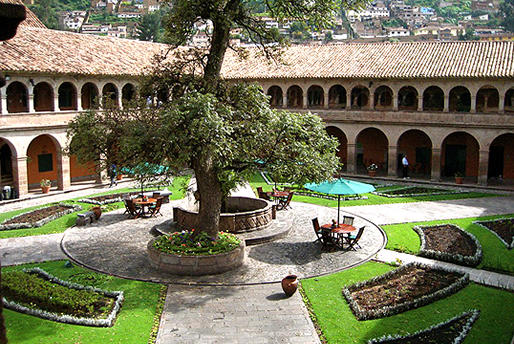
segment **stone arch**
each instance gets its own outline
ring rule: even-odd
[[[505,133],[495,138],[490,145],[489,149],[488,172],[488,177],[500,183],[514,184],[514,133]]]
[[[86,110],[89,109],[97,109],[99,104],[99,93],[98,88],[94,83],[88,82],[82,86],[81,91],[81,100],[82,108]]]
[[[357,86],[352,89],[351,94],[351,108],[354,109],[367,109],[369,106],[369,89],[363,86]]]
[[[347,171],[347,148],[348,140],[344,132],[340,129],[334,126],[327,126],[325,129],[330,136],[337,138],[337,139],[339,143],[336,154],[339,158],[340,162],[343,163],[343,171]]]
[[[2,186],[9,185],[13,187],[17,185],[16,175],[14,167],[13,161],[17,156],[16,150],[13,144],[8,140],[4,138],[0,137],[0,185]]]
[[[308,107],[311,108],[322,108],[324,105],[324,91],[322,87],[318,85],[313,85],[308,88],[307,94],[308,102]]]
[[[463,86],[456,86],[450,90],[449,95],[449,112],[469,112],[471,108],[471,94],[467,88]]]
[[[339,85],[333,85],[329,90],[329,108],[336,109],[346,108],[347,94],[346,90],[343,86]]]
[[[388,163],[388,140],[384,132],[379,129],[371,127],[363,130],[357,135],[355,151],[356,157],[356,167],[357,173],[367,173],[367,167],[372,164],[377,164],[379,173],[387,173]]]
[[[491,86],[484,86],[478,90],[476,98],[476,112],[497,112],[499,107],[499,92],[495,87]]]
[[[424,90],[423,95],[423,111],[444,111],[444,93],[442,89],[437,86],[430,86]]]
[[[46,82],[40,82],[33,88],[34,100],[34,107],[35,111],[54,111],[54,94],[53,96],[54,91],[52,86]]]
[[[288,108],[302,108],[303,106],[303,90],[298,85],[294,85],[290,87],[289,88],[287,92],[287,99],[288,105],[287,103]]]
[[[383,85],[384,86],[380,86],[375,90],[374,95],[374,102],[375,110],[392,110],[393,108],[393,92],[391,88],[387,86]]]
[[[63,82],[58,89],[58,102],[60,110],[77,110],[77,91],[74,85],[70,82]]]
[[[269,87],[267,91],[267,94],[270,98],[270,106],[275,107],[282,107],[283,105],[283,92],[281,87],[276,85],[272,85],[274,86]]]
[[[432,142],[429,136],[423,131],[416,129],[406,130],[399,138],[397,145],[397,171],[401,169],[401,159],[404,154],[408,156],[410,174],[423,178],[430,178],[431,174],[432,146]]]
[[[453,178],[456,173],[460,174],[465,177],[471,178],[475,183],[478,177],[479,155],[479,149],[480,147],[477,139],[467,132],[460,131],[449,134],[443,141],[441,148],[441,172],[443,177]]]
[[[415,87],[409,86],[404,86],[399,90],[398,95],[398,110],[416,111],[418,107],[418,93]]]
[[[504,106],[504,110],[507,112],[514,112],[514,88],[510,88],[505,94]]]
[[[18,81],[15,81],[10,83],[7,87],[6,93],[7,97],[7,109],[8,113],[14,113],[27,112],[29,111],[28,106],[28,93],[26,85]]]
[[[27,176],[29,188],[38,188],[41,179],[50,179],[54,184],[58,184],[59,177],[61,173],[59,170],[61,155],[61,147],[57,139],[50,135],[46,134],[42,134],[34,138],[30,143],[27,149]]]
[[[108,83],[103,86],[102,91],[102,106],[105,108],[114,107],[114,108],[118,107],[118,88],[112,83]]]
[[[136,96],[136,90],[134,85],[130,83],[126,83],[122,88],[122,101],[124,105],[127,104],[132,101],[135,100]]]

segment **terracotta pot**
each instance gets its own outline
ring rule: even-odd
[[[296,292],[298,285],[297,275],[289,275],[282,279],[282,288],[285,294],[289,297],[293,295]]]
[[[42,192],[43,193],[49,193],[50,187],[51,186],[41,186]]]
[[[93,211],[95,215],[95,217],[97,220],[101,217],[102,211],[100,206],[96,206],[98,207],[93,207],[92,206],[91,211]]]
[[[376,170],[368,170],[368,175],[371,177],[375,177],[376,175]]]
[[[463,177],[455,177],[455,183],[458,184],[463,184]]]
[[[118,174],[116,177],[117,180],[122,180],[123,176],[122,174]]]

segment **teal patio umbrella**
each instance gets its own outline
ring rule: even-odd
[[[334,195],[338,195],[338,214],[337,223],[339,223],[340,203],[340,195],[346,195],[359,194],[371,192],[375,190],[373,185],[340,178],[341,179],[329,180],[319,183],[309,183],[304,185],[305,188],[312,191]]]

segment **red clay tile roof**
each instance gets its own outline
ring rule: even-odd
[[[381,78],[401,79],[410,78],[514,78],[514,42],[476,42],[419,42],[397,43],[354,43],[335,45],[313,46],[295,46],[286,50],[283,55],[284,64],[270,63],[250,49],[250,59],[241,61],[231,52],[228,52],[222,69],[223,78],[230,79],[328,78],[372,79]],[[141,75],[147,67],[151,65],[153,55],[166,49],[166,45],[131,40],[96,36],[21,26],[16,37],[8,41],[0,43],[0,71],[88,75],[125,75],[134,76]]]

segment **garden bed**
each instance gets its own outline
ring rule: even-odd
[[[135,196],[140,194],[140,192],[129,192],[127,193],[121,193],[104,195],[80,199],[79,198],[78,202],[94,204],[101,205],[103,205],[111,203],[121,202],[124,198]]]
[[[7,230],[24,228],[41,227],[47,223],[70,213],[82,210],[82,207],[78,205],[59,204],[26,212],[4,221],[0,226],[0,230]]]
[[[367,344],[427,344],[436,343],[440,344],[444,343],[453,344],[458,344],[462,343],[471,329],[474,322],[478,319],[480,312],[477,310],[471,310],[446,321],[424,330],[415,333],[402,336],[393,336],[389,335],[376,339],[369,340]]]
[[[377,191],[371,192],[379,196],[391,198],[400,197],[432,196],[437,195],[451,194],[466,193],[459,190],[452,190],[435,188],[417,187],[407,187],[403,188],[400,188],[392,190]]]
[[[489,221],[474,221],[474,223],[485,228],[490,231],[497,236],[508,249],[512,249],[514,246],[514,218],[502,218],[498,219]]]
[[[119,291],[112,292],[68,282],[61,280],[40,269],[36,268],[31,270],[15,271],[4,273],[2,277],[2,293],[4,306],[12,310],[49,320],[66,323],[93,326],[108,327],[113,325],[123,300],[123,292]]]
[[[450,271],[445,269],[429,267],[418,263],[411,263],[372,279],[351,285],[343,289],[343,295],[349,304],[352,311],[358,320],[365,320],[386,317],[420,307],[453,294],[464,287],[469,283],[469,275]]]
[[[463,230],[459,227],[453,224],[440,224],[432,226],[416,226],[412,228],[420,235],[421,245],[419,255],[429,258],[470,266],[475,266],[479,264],[482,258],[482,248],[480,243],[474,235]]]

